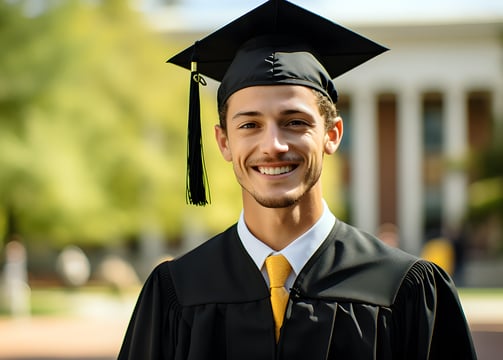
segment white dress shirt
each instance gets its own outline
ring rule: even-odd
[[[323,201],[324,208],[321,216],[315,224],[311,228],[280,251],[275,251],[254,236],[249,230],[244,220],[244,212],[241,213],[237,226],[238,235],[244,247],[253,260],[264,277],[265,281],[269,286],[269,281],[267,273],[264,266],[265,260],[269,255],[282,254],[289,262],[292,268],[292,271],[286,281],[285,286],[289,292],[297,276],[307,262],[327,237],[335,224],[335,217],[328,208],[327,204]]]

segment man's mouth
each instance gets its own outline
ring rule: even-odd
[[[258,171],[262,174],[269,175],[279,175],[287,173],[292,171],[295,167],[291,165],[287,165],[289,166],[272,167],[268,167],[262,166],[257,167]]]

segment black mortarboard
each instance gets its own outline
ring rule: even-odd
[[[194,205],[203,205],[207,203],[205,186],[207,182],[204,166],[202,147],[198,87],[204,80],[199,73],[221,82],[218,92],[218,106],[221,107],[232,93],[246,87],[260,85],[295,84],[311,87],[323,93],[336,102],[337,93],[332,79],[387,50],[386,48],[329,20],[284,0],[270,0],[216,31],[168,60],[170,62],[191,70],[191,83],[189,113],[187,188],[187,200]]]

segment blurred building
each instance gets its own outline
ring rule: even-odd
[[[361,26],[356,29],[393,49],[337,80],[342,97],[339,107],[345,120],[345,143],[343,148],[348,162],[347,173],[348,202],[351,206],[351,219],[354,224],[374,233],[381,224],[392,223],[398,226],[400,247],[419,255],[424,240],[446,229],[460,229],[468,208],[468,186],[472,178],[467,166],[468,155],[475,150],[481,150],[490,145],[497,128],[503,121],[503,18],[499,21],[411,24],[384,24],[377,26]]]
[[[484,148],[492,142],[497,126],[503,126],[503,11],[487,16],[468,14],[445,20],[449,14],[424,17],[409,21],[411,16],[397,20],[341,22],[335,16],[339,10],[331,6],[324,15],[392,49],[340,78],[336,81],[340,94],[339,109],[345,121],[344,138],[340,151],[343,157],[344,195],[350,223],[375,234],[385,224],[392,224],[397,230],[398,245],[411,253],[420,254],[425,240],[432,236],[438,236],[443,229],[460,229],[468,208],[468,186],[472,178],[466,162],[471,151]],[[186,40],[185,46],[240,14],[240,10],[221,23],[212,17],[211,25],[203,25],[195,13],[187,17],[188,10],[180,6],[162,7],[150,13],[152,23],[169,37]],[[302,6],[310,7],[298,1],[292,1]]]

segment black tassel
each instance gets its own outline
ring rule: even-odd
[[[204,161],[200,113],[200,104],[199,85],[206,85],[206,81],[200,75],[197,69],[197,62],[193,61],[191,65],[190,95],[189,100],[188,130],[187,159],[186,190],[186,201],[191,204],[201,206],[208,204],[206,189],[208,186],[208,199],[209,193],[208,181]]]

